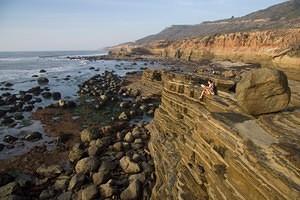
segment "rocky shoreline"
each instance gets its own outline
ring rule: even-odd
[[[299,124],[300,89],[297,81],[288,82],[284,73],[271,69],[260,69],[260,65],[228,62],[191,63],[186,64],[172,61],[154,62],[167,65],[164,70],[146,69],[141,72],[132,72],[123,77],[107,71],[101,74],[97,74],[81,84],[78,91],[79,98],[75,104],[66,99],[62,99],[43,109],[39,109],[33,113],[33,118],[41,121],[49,136],[57,138],[53,143],[55,148],[50,150],[45,146],[36,147],[24,155],[1,161],[0,172],[0,197],[4,199],[148,199],[174,198],[195,199],[200,197],[204,199],[221,199],[226,196],[236,199],[241,195],[248,200],[245,190],[251,190],[253,195],[260,197],[267,196],[274,200],[276,195],[285,199],[297,197],[297,177],[292,177],[287,174],[276,177],[282,167],[297,169],[299,159],[296,150],[298,146],[297,128]],[[201,91],[199,85],[205,83],[211,78],[217,85],[219,95],[212,97],[205,97],[203,101],[198,100]],[[260,179],[263,175],[273,179],[274,186]],[[261,107],[258,112],[255,105],[250,97],[254,97]],[[254,183],[266,185],[262,191],[252,184]],[[241,168],[251,169],[254,173],[245,172]],[[279,168],[272,166],[275,161]],[[281,121],[288,122],[283,127]],[[236,178],[237,174],[242,174],[241,178]],[[242,181],[244,185],[239,185],[237,181]],[[285,190],[278,189],[280,184]],[[278,127],[276,131],[271,126]],[[277,90],[266,89],[271,87]],[[233,187],[235,192],[230,192]],[[289,163],[288,166],[281,163]],[[288,173],[294,173],[293,169]],[[228,186],[228,180],[232,185]]]
[[[38,109],[33,115],[34,119],[39,119],[46,125],[45,129],[58,137],[55,143],[56,148],[50,151],[44,146],[35,147],[25,155],[3,161],[0,171],[0,193],[1,199],[51,199],[55,198],[62,199],[92,199],[96,197],[115,199],[150,199],[152,188],[155,182],[154,165],[147,146],[149,138],[149,133],[144,127],[152,117],[158,101],[157,97],[141,96],[139,90],[125,87],[130,82],[110,72],[106,72],[91,78],[82,84],[79,89],[80,101],[78,105],[74,102],[63,99],[43,109]],[[13,144],[12,137],[7,137]],[[81,127],[87,127],[80,132]],[[70,127],[77,127],[77,131]],[[33,137],[39,137],[38,133]],[[51,120],[55,118],[56,122]]]

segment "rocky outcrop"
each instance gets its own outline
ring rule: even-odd
[[[287,108],[288,104],[289,104],[291,92],[288,86],[288,81],[286,75],[282,72],[274,69],[263,68],[246,72],[240,82],[238,82],[236,89],[237,99],[238,103],[246,112],[250,114],[257,115],[267,113],[277,112]]]
[[[140,48],[146,48],[153,55],[157,57],[166,58],[181,59],[191,61],[197,61],[205,59],[217,59],[249,62],[262,64],[264,66],[273,66],[282,69],[291,77],[298,80],[299,79],[300,59],[300,31],[299,27],[294,29],[283,29],[264,31],[238,32],[197,37],[173,41],[168,41],[162,40],[158,41],[154,41],[148,44],[140,45],[135,44],[133,45],[119,46],[113,49],[114,55],[117,55],[121,48],[123,52],[118,55],[124,55],[130,56],[133,49]]]
[[[262,116],[256,119],[242,112],[232,95],[222,92],[218,96],[207,97],[201,102],[197,99],[201,93],[197,76],[172,73],[165,73],[163,77],[163,87],[161,104],[155,112],[154,120],[148,128],[151,133],[151,137],[149,147],[155,163],[156,183],[152,193],[152,199],[213,199],[217,200],[226,199],[290,199],[299,199],[300,184],[299,167],[300,158],[298,152],[300,148],[299,142],[300,114],[297,110]]]

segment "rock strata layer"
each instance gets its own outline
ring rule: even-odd
[[[215,200],[228,199],[234,200],[239,199],[287,199],[300,199],[299,153],[299,147],[300,113],[296,110],[274,114],[264,115],[258,118],[254,118],[241,111],[235,99],[222,92],[216,97],[206,97],[201,103],[198,99],[200,93],[199,84],[189,75],[170,73],[165,73],[163,77],[163,86],[161,104],[155,112],[154,120],[148,127],[151,133],[149,147],[155,163],[156,183],[152,193],[152,199],[211,199]]]
[[[141,45],[136,44],[124,45],[117,46],[111,49],[111,55],[124,57],[129,56],[142,56],[140,55],[153,56],[163,58],[169,58],[186,60],[191,61],[197,61],[205,59],[214,59],[241,61],[259,63],[268,66],[272,65],[285,71],[291,78],[299,80],[300,58],[300,28],[295,28],[293,29],[265,30],[261,31],[239,32],[211,35],[184,39],[172,41],[161,40]]]

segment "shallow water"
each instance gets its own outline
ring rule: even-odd
[[[77,93],[78,89],[78,85],[96,74],[106,71],[115,71],[116,74],[123,76],[128,72],[139,71],[145,67],[154,68],[158,66],[148,63],[145,66],[145,62],[135,62],[135,63],[128,61],[101,60],[97,61],[75,60],[66,59],[66,56],[83,55],[100,55],[104,52],[24,52],[6,53],[0,52],[0,91],[0,95],[7,92],[14,94],[18,94],[21,90],[25,91],[35,86],[38,86],[37,80],[38,78],[31,76],[36,75],[39,77],[46,77],[49,79],[49,83],[41,88],[46,87],[50,88],[50,92],[59,92],[62,94],[62,98],[66,98],[76,100],[78,97]],[[43,126],[39,121],[31,121],[31,112],[24,113],[26,123],[19,121],[18,125],[12,128],[0,126],[0,143],[4,143],[2,138],[6,135],[20,136],[18,134],[23,130],[38,131],[43,134],[43,139],[37,142],[26,142],[19,139],[14,148],[10,149],[6,148],[0,152],[0,159],[4,159],[25,153],[33,147],[45,143],[50,143],[54,138],[47,137],[44,131]],[[51,104],[55,101],[51,99],[45,99],[39,95],[43,102],[34,104],[36,109],[39,105],[43,107]],[[8,88],[11,90],[1,90],[1,88],[5,88],[3,83],[1,85],[1,82],[10,82],[14,85]],[[41,68],[42,69],[46,70],[46,73],[40,73]],[[69,80],[64,79],[69,75]]]

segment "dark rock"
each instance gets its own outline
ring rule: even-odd
[[[0,118],[4,117],[5,116],[7,112],[3,110],[0,110]]]
[[[40,87],[41,86],[37,86],[35,87],[34,87],[28,90],[28,92],[34,94],[36,96],[38,96],[41,92],[42,91]]]
[[[1,143],[0,144],[0,153],[5,147],[5,145]],[[1,175],[0,174],[0,179],[1,179]],[[1,180],[0,181],[0,186],[1,184]]]
[[[43,91],[42,96],[47,99],[51,98],[52,94],[49,92],[44,92]]]
[[[14,117],[16,121],[17,120],[20,120],[24,119],[24,115],[23,117],[22,113],[15,113]]]
[[[67,191],[69,192],[64,192],[57,197],[57,200],[72,200],[73,199],[72,196],[73,195],[71,191]]]
[[[35,98],[35,102],[39,103],[43,101],[42,100],[41,98]]]
[[[16,95],[10,95],[6,97],[5,102],[7,104],[11,104],[15,103],[17,99]]]
[[[34,106],[30,105],[26,105],[28,106],[24,106],[23,111],[28,112],[33,110]]]
[[[40,193],[39,198],[40,200],[44,200],[53,199],[53,198],[56,194],[56,192],[52,189],[46,189],[44,190]]]
[[[33,78],[37,78],[39,76],[37,75],[32,75]]]
[[[13,176],[10,175],[6,173],[1,173],[0,176],[0,187],[9,183],[13,181],[14,180]]]
[[[32,99],[32,95],[28,94],[26,94],[20,98],[22,99],[22,100],[26,102],[30,101]]]
[[[68,190],[72,190],[80,188],[85,182],[86,182],[87,178],[84,174],[80,173],[76,174],[71,178],[71,179],[69,183]]]
[[[46,73],[46,70],[42,69],[38,72],[41,73]]]
[[[7,143],[12,144],[17,140],[19,139],[15,137],[10,135],[5,135],[3,139],[3,141]]]
[[[53,92],[52,95],[53,100],[60,100],[61,98],[61,93],[57,92]]]
[[[42,85],[50,83],[49,82],[49,80],[45,77],[39,77],[37,80],[38,84]]]
[[[6,87],[10,87],[14,85],[13,84],[9,82],[7,82],[3,85]]]
[[[120,108],[129,108],[130,107],[130,103],[128,102],[121,102],[120,104]]]
[[[37,141],[41,139],[42,139],[42,134],[38,132],[32,132],[28,133],[27,135],[25,135],[24,139],[28,141],[35,142],[33,141]]]

